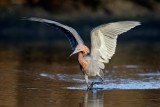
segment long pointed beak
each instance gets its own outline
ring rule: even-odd
[[[73,55],[77,53],[78,53],[78,51],[74,51],[74,52],[70,54],[69,58]]]

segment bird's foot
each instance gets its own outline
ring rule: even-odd
[[[93,84],[103,84],[103,82],[93,82]]]
[[[87,84],[87,90],[92,90],[93,88],[94,83],[93,82],[88,86]]]
[[[87,84],[87,88],[89,89],[86,90],[93,90],[94,83],[95,84],[103,84],[103,82],[93,82],[88,86]]]

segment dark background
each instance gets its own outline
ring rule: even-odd
[[[84,40],[86,45],[90,47],[90,30],[98,25],[117,21],[128,20],[132,20],[139,21],[143,24],[137,27],[126,33],[122,34],[122,36],[118,38],[118,51],[126,48],[132,50],[136,50],[132,53],[138,53],[135,55],[145,55],[147,51],[154,52],[159,52],[158,44],[160,40],[160,13],[160,0],[91,0],[30,0],[1,0],[0,3],[0,48],[1,52],[5,52],[9,50],[14,53],[21,56],[25,61],[33,59],[35,61],[43,60],[45,59],[50,62],[54,61],[53,56],[56,57],[54,54],[62,54],[64,60],[68,60],[67,58],[71,51],[70,45],[67,39],[62,32],[50,27],[40,23],[21,20],[20,21],[21,17],[39,17],[54,20],[72,27],[75,28]],[[5,58],[3,53],[1,56],[4,60],[8,59],[12,59],[14,55],[10,53],[11,54],[4,54],[7,55]],[[36,53],[33,55],[31,54]],[[125,44],[125,46],[122,45]]]

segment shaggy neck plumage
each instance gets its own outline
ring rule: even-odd
[[[78,55],[78,60],[83,69],[84,73],[85,71],[85,74],[88,66],[88,61],[84,59],[84,57],[82,56],[84,56],[83,52],[79,52]]]
[[[78,60],[80,64],[84,62],[85,59],[83,58],[84,54],[81,52],[79,52],[78,55]]]

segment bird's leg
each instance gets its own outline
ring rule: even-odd
[[[103,81],[99,82],[92,82],[90,86],[90,88],[93,88],[93,85],[98,84],[103,84]]]
[[[94,84],[103,84],[104,80],[100,75],[99,76],[101,80],[100,82],[94,82]]]
[[[102,77],[103,76],[97,75],[100,77],[101,81],[102,82],[94,82],[94,84],[103,84],[104,80]]]
[[[87,90],[91,90],[93,88],[94,82],[92,82],[90,86],[88,83],[88,75],[85,74],[85,76],[84,74],[85,80],[87,84]]]
[[[93,85],[96,84],[103,84],[104,80],[100,75],[99,76],[101,80],[100,82],[92,82],[88,88],[89,90],[93,89]]]
[[[99,84],[103,84],[104,83],[104,79],[99,75],[99,76],[101,80],[102,81],[97,83]]]
[[[89,88],[88,81],[88,76],[85,74],[84,73],[84,77],[87,84],[87,90]]]
[[[87,90],[92,90],[93,88],[94,82],[93,82],[88,86],[87,84],[88,89],[87,87]]]

